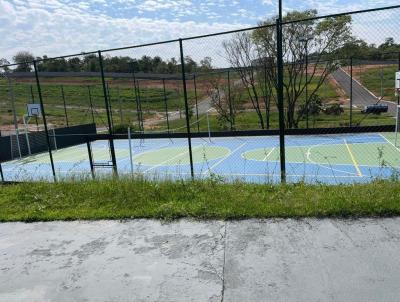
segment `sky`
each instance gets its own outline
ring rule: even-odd
[[[277,1],[271,0],[143,0],[89,0],[83,1],[61,0],[0,0],[0,57],[12,61],[12,57],[17,51],[24,50],[30,51],[36,56],[55,56],[132,45],[224,31],[257,25],[261,21],[277,15]],[[399,4],[397,0],[287,0],[283,0],[284,12],[313,8],[317,9],[319,14],[327,14]],[[394,23],[394,17],[387,14],[375,14],[372,26],[366,16],[357,24],[361,36],[369,37],[374,36],[371,42],[380,42],[392,30],[378,23],[379,19],[390,18],[390,23]],[[198,53],[208,48],[205,42],[204,47],[198,49]]]

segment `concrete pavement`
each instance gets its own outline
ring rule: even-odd
[[[388,111],[395,116],[397,109],[397,104],[389,101],[381,100],[371,92],[359,82],[353,78],[352,82],[353,100],[353,105],[357,106],[361,108],[367,105],[372,105],[377,103],[382,104],[388,105]],[[341,68],[340,68],[331,74],[341,88],[344,90],[347,96],[350,96],[350,83],[351,79],[350,75]]]
[[[234,301],[398,301],[400,296],[400,218],[341,220],[331,219],[275,220],[213,221],[202,221],[182,220],[166,224],[150,220],[78,222],[18,223],[0,223],[0,301]]]

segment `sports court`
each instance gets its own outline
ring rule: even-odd
[[[334,184],[341,183],[366,182],[376,179],[397,177],[400,166],[400,149],[395,146],[395,133],[360,133],[358,134],[311,135],[286,136],[286,145],[287,177],[288,181],[299,181]],[[276,182],[280,179],[279,156],[279,138],[275,136],[247,136],[243,137],[228,137],[192,138],[192,146],[195,178],[217,177],[227,181],[239,180],[260,183]],[[129,149],[129,139],[114,140],[119,175],[142,175],[151,179],[178,179],[190,177],[189,151],[186,138],[163,139],[131,139],[131,153]],[[46,152],[1,164],[5,179],[9,181],[34,180],[52,180],[52,175],[49,156]],[[86,144],[53,151],[56,173],[58,178],[80,178],[91,177],[90,163]],[[91,143],[93,162],[106,165],[110,159],[108,141],[95,141]],[[103,167],[95,167],[96,178],[111,173],[112,169]]]

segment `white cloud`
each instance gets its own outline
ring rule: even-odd
[[[19,1],[18,6],[14,6],[8,1],[0,0],[0,34],[2,38],[0,43],[0,57],[11,58],[18,50],[28,50],[39,56],[46,54],[50,56],[56,56],[100,49],[113,48],[157,41],[161,41],[183,37],[227,30],[250,25],[247,24],[238,24],[199,22],[185,21],[187,22],[168,21],[164,19],[155,19],[136,17],[130,19],[124,18],[114,18],[99,14],[93,14],[85,11],[89,5],[88,1],[82,2],[78,5],[72,6],[57,0],[43,1],[37,0],[26,2]],[[167,1],[168,5],[176,5],[171,2],[189,3],[189,1]],[[148,0],[158,4],[165,1]]]

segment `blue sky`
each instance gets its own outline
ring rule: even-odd
[[[0,0],[0,56],[9,59],[19,50],[28,50],[38,56],[45,54],[55,56],[86,51],[131,45],[228,30],[256,25],[260,21],[275,15],[277,11],[277,2],[272,0],[218,0],[141,0],[89,0],[83,1],[61,0]],[[296,0],[284,0],[284,7],[285,11],[315,8],[322,14],[392,5],[398,4],[398,0],[366,0],[362,1],[348,0],[327,0],[323,1],[313,0],[304,1]],[[370,33],[369,29],[366,34]]]

